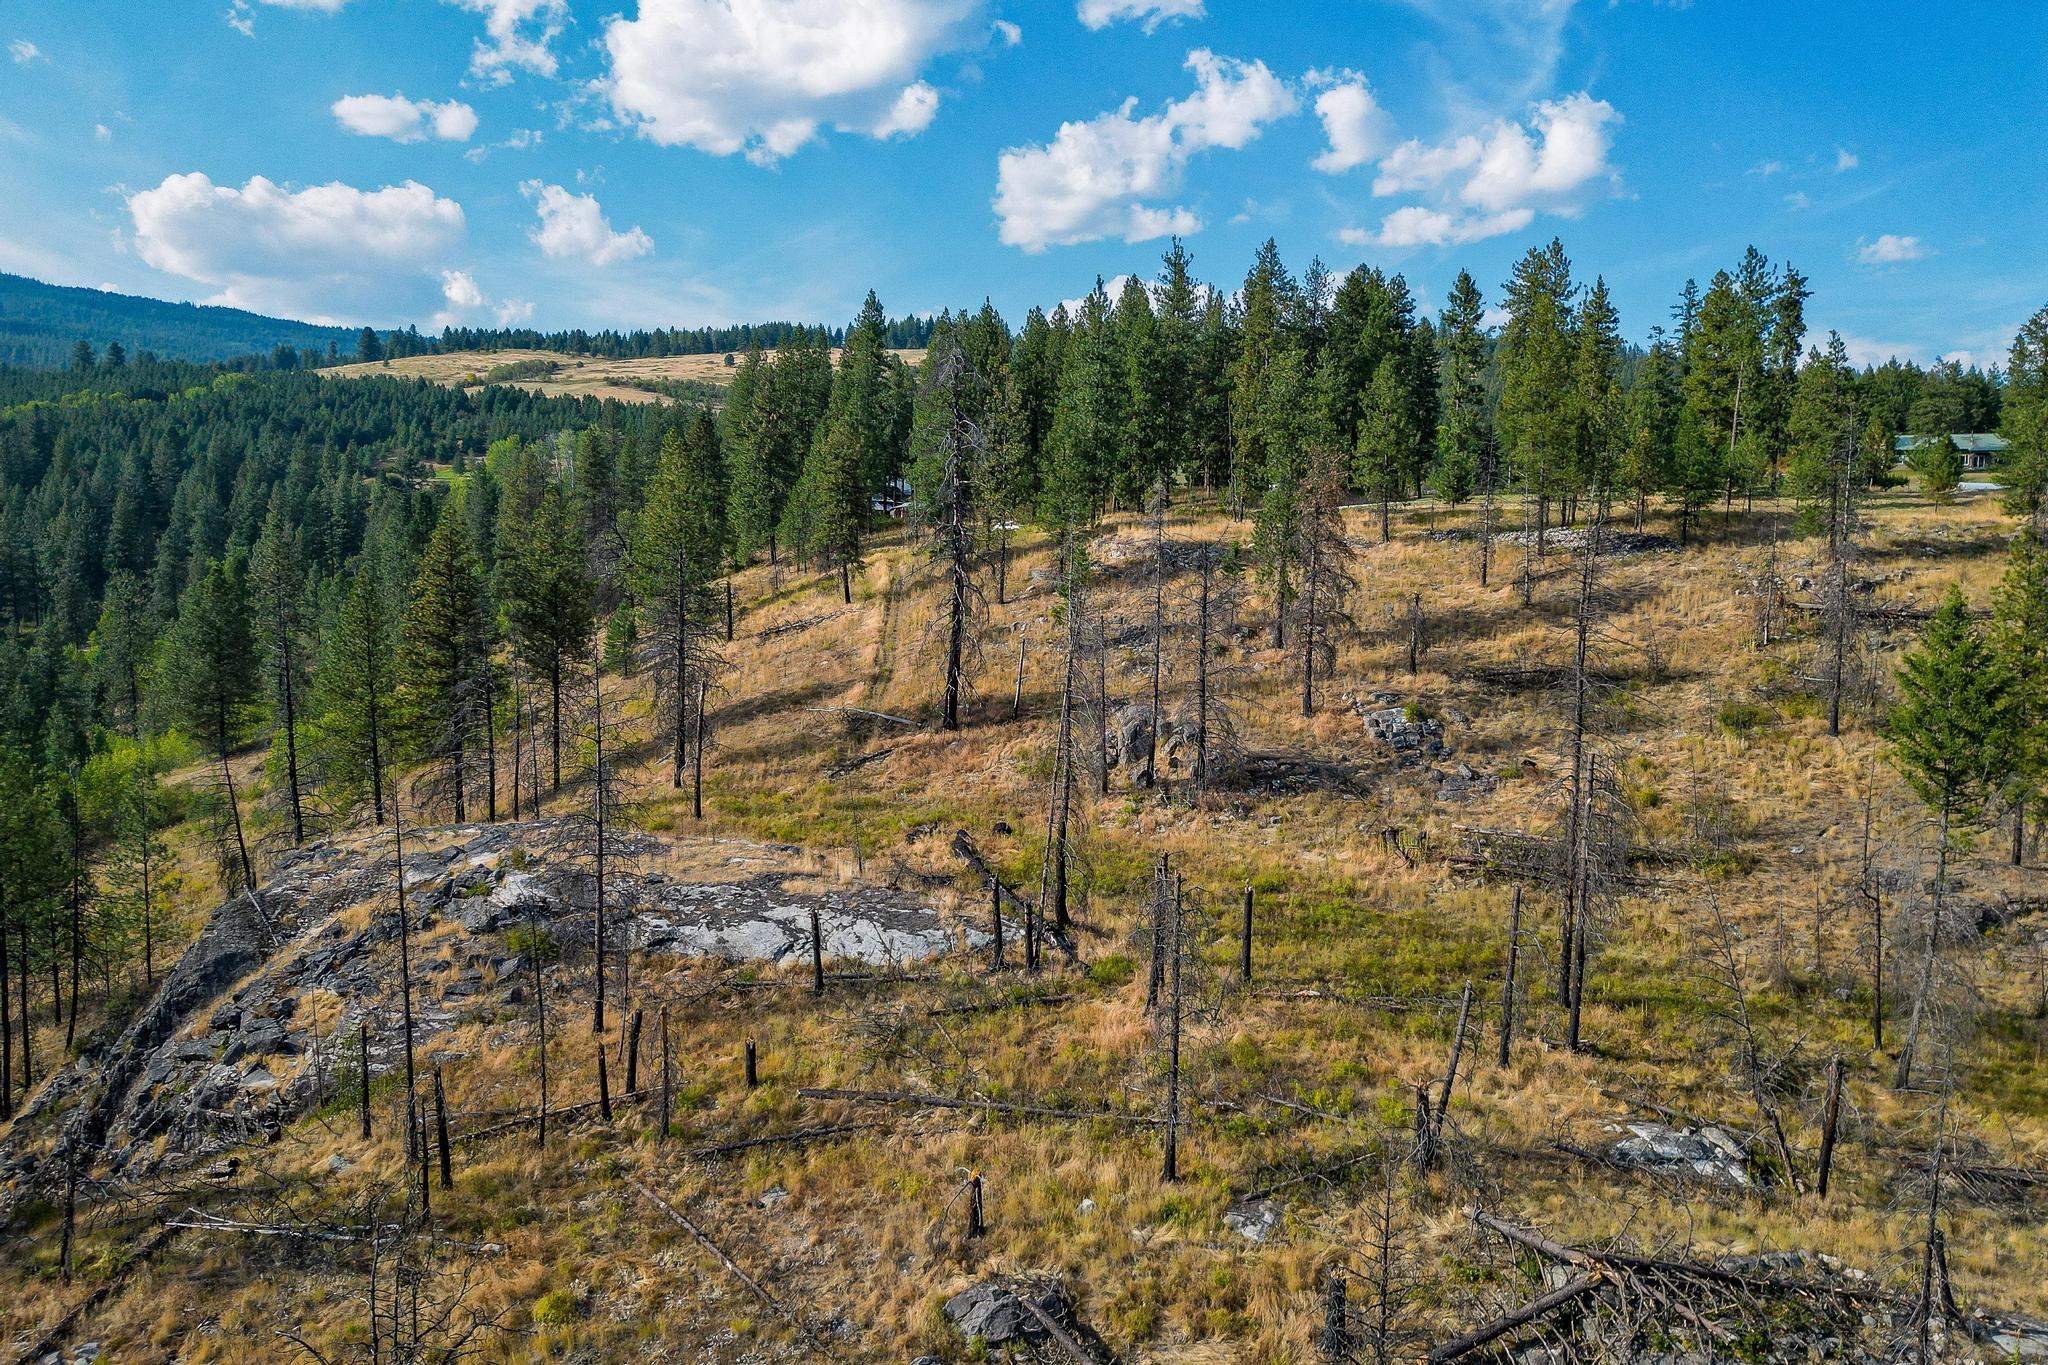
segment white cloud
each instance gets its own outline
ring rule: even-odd
[[[1494,212],[1521,206],[1569,207],[1569,201],[1589,184],[1611,174],[1607,159],[1612,143],[1612,128],[1622,117],[1610,104],[1582,92],[1533,106],[1527,125],[1500,119],[1483,137],[1469,134],[1436,146],[1412,140],[1399,146],[1382,161],[1372,191],[1380,196],[1425,190],[1444,190],[1459,202]]]
[[[232,0],[231,7],[223,16],[226,23],[246,37],[254,38],[254,28],[253,13],[246,0]]]
[[[925,61],[956,40],[963,24],[980,6],[975,0],[640,0],[636,18],[614,17],[604,27],[610,69],[601,84],[618,119],[658,145],[693,147],[719,156],[742,152],[758,164],[770,164],[806,145],[827,124],[886,136],[915,130],[895,118],[900,111],[916,115],[924,103],[936,107],[937,93],[916,78]]]
[[[1163,22],[1200,19],[1205,16],[1205,0],[1078,0],[1077,16],[1082,24],[1091,30],[1099,30],[1119,21],[1141,21],[1144,32],[1153,33]]]
[[[214,184],[203,172],[169,175],[157,186],[127,197],[134,245],[142,259],[157,270],[216,287],[211,302],[323,321],[424,317],[445,300],[443,271],[466,234],[461,206],[415,181],[368,191],[337,182],[293,190],[257,175],[240,188]]]
[[[1848,149],[1838,147],[1836,151],[1834,168],[1837,173],[1843,173],[1856,169],[1860,166],[1860,157],[1854,152]]]
[[[1113,308],[1126,286],[1135,277],[1126,273],[1117,275],[1103,282],[1104,293]],[[1086,294],[1078,297],[1063,300],[1057,307],[1065,309],[1070,318],[1078,317],[1086,301]],[[1053,310],[1048,310],[1048,317]]]
[[[327,13],[336,13],[347,4],[349,0],[263,0],[263,3],[279,8]]]
[[[1422,193],[1434,202],[1403,207],[1389,214],[1375,233],[1352,227],[1339,235],[1346,243],[1395,249],[1469,242],[1522,230],[1542,211],[1575,215],[1592,186],[1615,177],[1609,161],[1614,128],[1623,118],[1611,105],[1582,92],[1533,105],[1525,122],[1498,119],[1480,133],[1470,133],[1436,144],[1410,139],[1381,158],[1372,188],[1375,197]]]
[[[539,224],[529,235],[547,257],[562,259],[579,259],[599,268],[648,254],[653,248],[653,241],[639,226],[622,233],[614,230],[593,195],[573,193],[562,187],[534,180],[523,183],[522,191],[536,202]]]
[[[940,103],[939,91],[926,82],[918,81],[904,88],[886,115],[871,128],[871,135],[877,138],[913,137],[929,126],[936,114]]]
[[[1859,243],[1857,260],[1866,265],[1890,265],[1908,263],[1925,259],[1933,253],[1919,237],[1910,235],[1882,234],[1872,241]]]
[[[1392,125],[1389,117],[1376,101],[1363,76],[1355,72],[1310,72],[1308,84],[1325,86],[1315,100],[1314,109],[1323,126],[1328,148],[1312,162],[1314,168],[1327,174],[1339,174],[1381,157],[1389,146]]]
[[[1352,246],[1376,246],[1393,249],[1468,243],[1521,230],[1534,220],[1534,210],[1524,207],[1490,214],[1474,213],[1460,214],[1417,205],[1401,208],[1388,215],[1376,233],[1350,227],[1339,232],[1339,239]]]
[[[113,136],[112,128],[103,123],[96,123],[94,127],[94,135],[97,141],[103,143],[110,142]]]
[[[1762,178],[1771,178],[1783,172],[1787,168],[1782,160],[1768,160],[1751,167],[1747,173]]]
[[[424,141],[429,136],[448,141],[466,141],[475,131],[479,121],[473,107],[458,101],[414,101],[401,95],[350,95],[335,101],[331,111],[338,122],[348,131],[363,136],[383,137],[403,144]]]
[[[442,271],[443,297],[451,308],[467,310],[484,306],[486,301],[482,291],[468,271],[450,269]]]
[[[1796,212],[1802,212],[1810,208],[1812,202],[1810,196],[1804,191],[1794,191],[1784,196],[1783,202],[1792,210]]]
[[[509,83],[515,70],[524,70],[543,77],[554,77],[560,67],[552,46],[568,20],[567,0],[450,0],[464,10],[483,16],[486,34],[473,43],[471,73],[492,85]]]
[[[24,38],[14,38],[7,45],[9,56],[16,65],[25,65],[39,61],[47,62],[47,59],[36,44]]]
[[[1023,31],[1019,25],[1009,20],[998,19],[993,22],[993,31],[1006,48],[1018,46],[1023,41]]]
[[[1197,76],[1197,91],[1151,115],[1135,116],[1136,98],[1092,119],[1063,123],[1049,144],[1008,148],[1000,154],[995,208],[1002,242],[1030,251],[1117,236],[1132,242],[1198,230],[1201,221],[1191,209],[1152,203],[1175,192],[1188,159],[1207,149],[1240,149],[1256,138],[1267,124],[1298,111],[1298,96],[1260,61],[1244,62],[1197,48],[1184,63]]]
[[[496,321],[501,326],[509,326],[530,321],[534,312],[534,305],[529,301],[507,299],[501,302],[495,310]]]

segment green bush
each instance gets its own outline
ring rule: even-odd
[[[1769,707],[1758,703],[1740,702],[1724,702],[1717,713],[1717,723],[1728,733],[1745,738],[1771,727],[1777,719],[1776,712]]]
[[[575,1295],[565,1290],[555,1290],[542,1295],[533,1303],[532,1318],[537,1325],[550,1326],[565,1325],[574,1321],[581,1315],[581,1307]]]
[[[1134,977],[1136,969],[1135,962],[1127,953],[1113,953],[1091,963],[1087,970],[1088,980],[1097,985],[1113,988],[1126,984]]]

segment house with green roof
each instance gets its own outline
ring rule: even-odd
[[[2010,443],[1995,433],[1951,434],[1947,438],[1962,457],[1962,467],[1965,472],[1980,472],[1990,469],[2010,449]],[[1940,438],[1922,435],[1901,435],[1895,439],[1895,449],[1899,462],[1906,462],[1914,452],[1926,446],[1929,442]]]

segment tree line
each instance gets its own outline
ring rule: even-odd
[[[561,786],[577,701],[595,666],[651,670],[671,783],[700,768],[737,568],[766,559],[824,571],[850,602],[868,531],[886,513],[912,516],[948,582],[945,724],[954,724],[982,571],[993,565],[999,595],[1011,536],[1027,520],[1056,534],[1069,596],[1086,580],[1085,531],[1105,513],[1200,494],[1252,519],[1250,552],[1279,643],[1301,649],[1305,710],[1344,610],[1342,502],[1366,498],[1385,537],[1396,505],[1421,494],[1481,506],[1482,544],[1507,497],[1518,496],[1538,548],[1551,529],[1627,506],[1638,523],[1660,505],[1689,539],[1719,506],[1789,492],[1818,524],[1854,490],[1891,476],[1891,432],[2005,428],[2017,444],[2008,477],[2016,505],[2038,514],[2048,454],[2047,310],[2017,340],[2009,373],[1850,365],[1838,339],[1805,350],[1805,278],[1757,253],[1680,295],[1672,325],[1631,346],[1603,280],[1584,284],[1555,240],[1521,259],[1495,305],[1461,272],[1437,318],[1422,317],[1404,277],[1363,266],[1336,280],[1318,261],[1297,279],[1268,242],[1234,293],[1201,284],[1177,241],[1153,281],[1094,287],[1075,310],[1031,311],[1014,331],[991,306],[931,320],[919,369],[895,354],[902,339],[873,294],[839,337],[811,328],[738,358],[722,409],[569,400],[498,387],[462,392],[386,378],[336,383],[285,367],[249,372],[93,356],[63,376],[0,373],[0,728],[12,742],[0,909],[26,1080],[30,998],[76,994],[94,962],[126,961],[125,901],[88,874],[92,859],[122,846],[126,883],[148,883],[148,837],[170,813],[159,776],[174,761],[212,775],[191,801],[212,819],[227,885],[252,888],[263,839],[302,840],[354,817],[391,818],[394,771],[425,772],[427,802],[454,820],[535,814]],[[264,742],[269,806],[250,811],[235,755]]]

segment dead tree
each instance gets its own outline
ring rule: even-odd
[[[1196,794],[1205,793],[1234,769],[1241,755],[1235,709],[1226,687],[1227,671],[1217,664],[1218,648],[1242,598],[1242,583],[1226,570],[1219,547],[1204,544],[1199,551],[1191,651],[1193,656],[1184,708],[1190,723],[1189,739],[1194,747],[1191,768]]]
[[[1061,695],[1049,792],[1045,852],[1039,905],[1061,932],[1069,929],[1071,920],[1070,901],[1075,860],[1073,841],[1074,805],[1075,713],[1084,633],[1086,563],[1073,530],[1068,530],[1064,554],[1066,631],[1061,673]],[[1031,945],[1027,940],[1027,957],[1031,956]]]
[[[406,900],[403,842],[404,823],[401,794],[395,784],[391,796],[394,849],[394,879],[400,958],[401,1011],[405,1070],[405,1100],[404,1111],[408,1134],[408,1153],[414,1151],[417,1092],[415,1068],[415,1029],[411,976],[411,930]]]
[[[1497,446],[1490,434],[1482,443],[1478,474],[1480,501],[1477,535],[1479,542],[1479,585],[1483,589],[1489,585],[1494,538],[1496,534],[1498,517],[1497,494],[1499,479],[1499,463]]]
[[[1513,889],[1501,1000],[1501,1015],[1497,1065],[1505,1068],[1510,1061],[1516,1006],[1517,971],[1519,962],[1521,916],[1523,889],[1519,883]]]
[[[1181,1118],[1180,1094],[1185,955],[1186,944],[1182,896],[1177,882],[1171,895],[1166,932],[1170,957],[1170,999],[1168,1024],[1168,1061],[1164,1106],[1162,1179],[1171,1182],[1179,1179],[1178,1141]]]
[[[1149,634],[1151,647],[1149,665],[1151,720],[1148,731],[1144,778],[1147,785],[1159,785],[1158,754],[1160,735],[1165,723],[1164,694],[1165,590],[1168,562],[1165,522],[1170,499],[1163,478],[1150,494],[1151,538],[1149,563],[1151,592]]]
[[[930,474],[923,510],[929,521],[930,550],[943,586],[944,608],[938,624],[943,627],[941,724],[945,730],[958,731],[965,681],[977,658],[982,600],[974,575],[976,552],[974,533],[980,476],[988,467],[990,444],[976,415],[988,386],[956,337],[949,334],[941,338],[920,373],[929,416],[917,434],[919,466]]]
[[[1779,1061],[1769,1055],[1749,1003],[1749,995],[1743,975],[1740,937],[1715,896],[1709,900],[1715,935],[1705,950],[1702,974],[1714,989],[1709,993],[1722,999],[1715,1012],[1730,1031],[1736,1078],[1752,1100],[1761,1130],[1769,1139],[1782,1167],[1784,1183],[1796,1193],[1803,1189],[1786,1133],[1781,1113],[1772,1093]]]
[[[1344,490],[1344,470],[1334,451],[1322,450],[1314,454],[1300,494],[1301,503],[1293,530],[1299,587],[1292,604],[1297,617],[1296,644],[1301,656],[1301,714],[1308,717],[1314,714],[1314,686],[1319,671],[1325,678],[1334,674],[1338,639],[1353,624],[1348,605],[1353,585],[1350,565],[1353,555],[1342,524],[1341,508]]]

